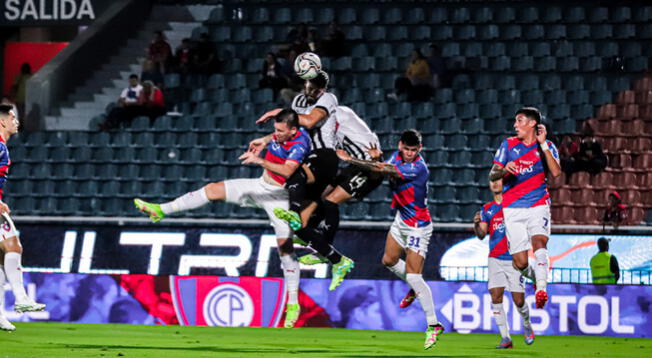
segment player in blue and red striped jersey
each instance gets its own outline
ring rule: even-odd
[[[264,158],[259,157],[261,151],[251,149],[239,157],[243,164],[257,164],[264,168],[261,178],[234,179],[211,183],[197,190],[181,196],[170,202],[161,204],[149,203],[137,198],[133,201],[138,209],[148,214],[153,222],[159,221],[169,214],[198,208],[207,204],[211,201],[224,201],[242,206],[258,207],[265,210],[275,231],[288,297],[285,324],[285,328],[293,328],[301,312],[298,302],[298,294],[300,275],[300,266],[293,248],[292,231],[286,222],[276,217],[273,213],[274,208],[289,208],[288,192],[284,187],[285,182],[299,167],[310,151],[311,143],[307,132],[299,126],[299,116],[293,109],[283,109],[274,116],[274,133],[266,139],[267,151]]]
[[[412,296],[418,298],[425,313],[428,326],[424,349],[433,347],[444,330],[443,325],[438,321],[430,288],[422,277],[423,267],[429,243],[432,233],[432,225],[430,213],[427,204],[429,171],[426,163],[420,154],[422,147],[421,134],[413,129],[403,131],[398,145],[398,149],[385,163],[355,159],[345,156],[339,158],[352,164],[387,175],[390,179],[390,186],[393,192],[392,207],[398,210],[394,221],[387,236],[385,250],[382,262],[386,267],[410,286]],[[380,153],[370,151],[371,157],[380,157]],[[403,253],[407,259],[402,260]]]
[[[500,349],[512,348],[513,344],[509,332],[509,326],[503,306],[503,297],[505,289],[511,292],[513,301],[523,320],[525,343],[529,345],[534,342],[534,333],[530,321],[528,305],[525,304],[524,291],[524,281],[522,275],[512,266],[512,257],[508,251],[508,243],[505,231],[502,203],[502,180],[490,182],[490,188],[493,193],[494,200],[484,205],[474,218],[474,231],[478,238],[483,239],[489,233],[488,283],[488,287],[491,297],[493,315],[502,337],[500,344],[495,348]]]
[[[513,258],[514,265],[526,277],[535,280],[536,288],[535,296],[537,308],[543,308],[548,299],[547,288],[548,260],[547,244],[550,234],[550,196],[547,189],[547,174],[557,177],[561,174],[558,151],[554,144],[546,139],[547,133],[546,127],[541,124],[541,113],[535,107],[523,107],[516,112],[514,126],[516,136],[505,139],[496,153],[490,175],[490,181],[503,180],[503,209],[507,236],[509,244],[509,251]],[[534,250],[536,267],[530,268],[527,254],[530,248]]]
[[[23,282],[23,274],[21,266],[22,252],[22,246],[16,228],[9,214],[11,209],[2,200],[2,194],[11,162],[6,144],[10,137],[18,132],[19,123],[14,105],[1,104],[0,109],[0,330],[14,331],[15,327],[3,316],[4,300],[4,292],[2,288],[7,280],[10,284],[15,297],[14,311],[19,312],[27,312],[40,311],[46,308],[44,304],[34,302],[26,293]]]

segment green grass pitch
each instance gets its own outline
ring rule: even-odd
[[[172,326],[99,325],[48,323],[17,323],[17,332],[0,332],[0,358],[114,357],[156,358],[181,357],[185,358],[204,357],[410,357],[423,356],[446,357],[624,357],[652,357],[652,340],[627,338],[558,336],[538,336],[533,346],[526,346],[520,335],[514,336],[515,348],[508,351],[497,350],[493,348],[499,341],[498,335],[444,333],[436,347],[428,351],[423,350],[424,333],[416,332],[374,331],[306,328],[298,329],[184,327]]]

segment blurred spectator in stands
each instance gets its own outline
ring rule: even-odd
[[[603,215],[603,228],[607,225],[612,225],[616,231],[620,225],[627,222],[628,215],[627,214],[627,205],[622,204],[622,200],[620,194],[614,190],[613,192],[609,193],[608,199],[609,203]]]
[[[449,87],[448,81],[449,82],[446,64],[445,60],[442,56],[442,52],[440,48],[435,44],[430,44],[430,54],[427,60],[432,78],[432,87],[434,88]]]
[[[11,89],[11,95],[16,106],[18,110],[18,116],[19,120],[24,117],[25,104],[26,92],[26,83],[28,79],[32,76],[31,67],[27,61],[21,64],[20,72],[14,79]]]
[[[150,44],[148,48],[148,54],[147,58],[154,62],[155,68],[161,73],[165,73],[169,65],[172,58],[172,51],[171,47],[165,39],[165,37],[162,31],[155,31],[153,40]]]
[[[164,115],[166,111],[163,93],[162,93],[161,89],[154,85],[154,83],[150,81],[145,81],[143,84],[143,89],[140,95],[138,102],[141,107],[141,114],[149,117],[153,120],[158,117]]]
[[[140,77],[142,82],[151,81],[158,86],[162,87],[163,81],[163,76],[157,69],[155,63],[151,60],[147,59],[143,61],[141,76]]]
[[[306,41],[311,52],[313,52],[319,54],[320,52],[321,45],[319,37],[319,35],[316,29],[310,29],[307,36]]]
[[[292,101],[301,91],[303,87],[304,82],[297,76],[294,70],[294,62],[298,54],[295,50],[290,50],[281,67],[281,72],[286,82],[286,86],[280,91],[280,98],[285,105],[290,105]]]
[[[593,284],[616,284],[620,277],[620,271],[618,262],[615,256],[609,253],[609,239],[602,237],[598,239],[597,244],[599,252],[591,258],[590,263]]]
[[[607,158],[603,151],[600,143],[590,133],[586,133],[581,142],[577,153],[561,161],[562,168],[567,176],[567,181],[576,172],[584,171],[588,172],[592,175],[595,175],[603,171],[607,165]]]
[[[344,33],[341,29],[336,21],[332,21],[329,25],[324,35],[324,37],[321,43],[320,54],[323,56],[337,58],[346,55],[346,48],[345,44],[346,38]]]
[[[211,40],[208,33],[202,33],[200,36],[200,41],[198,42],[192,57],[192,72],[200,74],[204,74],[208,75],[220,72],[221,70],[221,62],[217,55],[217,50],[215,45]]]
[[[105,131],[118,127],[122,122],[131,121],[132,119],[140,114],[139,98],[143,89],[136,73],[129,76],[129,86],[123,90],[117,102],[117,106],[111,109],[105,121],[99,124],[99,129]]]
[[[282,73],[281,65],[277,59],[275,54],[271,52],[267,53],[267,54],[261,70],[262,77],[259,81],[259,88],[271,88],[274,92],[274,98],[276,98],[280,90],[286,87],[287,83]]]
[[[296,51],[298,55],[300,53],[312,51],[308,43],[309,37],[309,29],[305,23],[299,24],[288,33],[287,38],[289,45],[289,49]]]
[[[192,44],[191,40],[188,38],[183,38],[180,44],[177,48],[175,54],[175,63],[176,71],[181,74],[184,75],[190,72],[191,61],[193,53]]]
[[[390,94],[389,97],[395,100],[400,100],[405,98],[409,101],[428,101],[432,93],[432,78],[427,60],[420,50],[416,49],[411,52],[411,60],[406,70],[404,77],[397,78],[395,82],[395,93]]]

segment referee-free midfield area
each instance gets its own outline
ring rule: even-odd
[[[497,335],[444,333],[437,345],[427,352],[423,350],[423,332],[405,332],[307,328],[295,329],[189,327],[175,326],[103,325],[47,323],[16,323],[17,331],[12,333],[0,332],[0,358],[111,357],[164,358],[173,357],[323,357],[403,357],[426,356],[453,357],[625,357],[652,357],[652,339],[626,338],[559,336],[537,336],[534,345],[526,346],[520,336],[514,336],[514,350],[496,350]]]

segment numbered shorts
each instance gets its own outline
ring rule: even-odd
[[[549,205],[542,205],[530,208],[503,208],[504,219],[510,254],[513,254],[531,249],[531,238],[536,235],[550,236],[551,218]]]
[[[390,233],[394,239],[402,248],[406,250],[410,249],[425,258],[428,250],[429,243],[432,233],[432,225],[430,224],[424,227],[412,227],[405,224],[398,213],[397,214],[394,221],[390,229]]]
[[[524,279],[519,271],[518,271],[513,267],[512,260],[501,260],[494,257],[489,257],[488,264],[488,289],[497,288],[504,288],[511,292],[524,292]]]
[[[353,165],[350,165],[342,169],[342,170],[335,180],[335,184],[342,187],[344,190],[354,198],[359,199],[363,198],[376,188],[381,185],[384,179],[382,175],[365,170]]]
[[[292,232],[288,224],[284,221],[276,217],[273,213],[273,208],[289,209],[289,199],[287,190],[282,187],[276,186],[265,182],[263,178],[257,178],[255,179],[236,179],[224,181],[226,197],[226,202],[232,203],[245,207],[254,207],[264,209],[270,220],[270,224],[274,229],[277,238],[292,238]]]
[[[5,214],[0,215],[0,240],[4,240],[16,236],[18,236],[16,228],[12,220],[9,215],[5,213]]]

